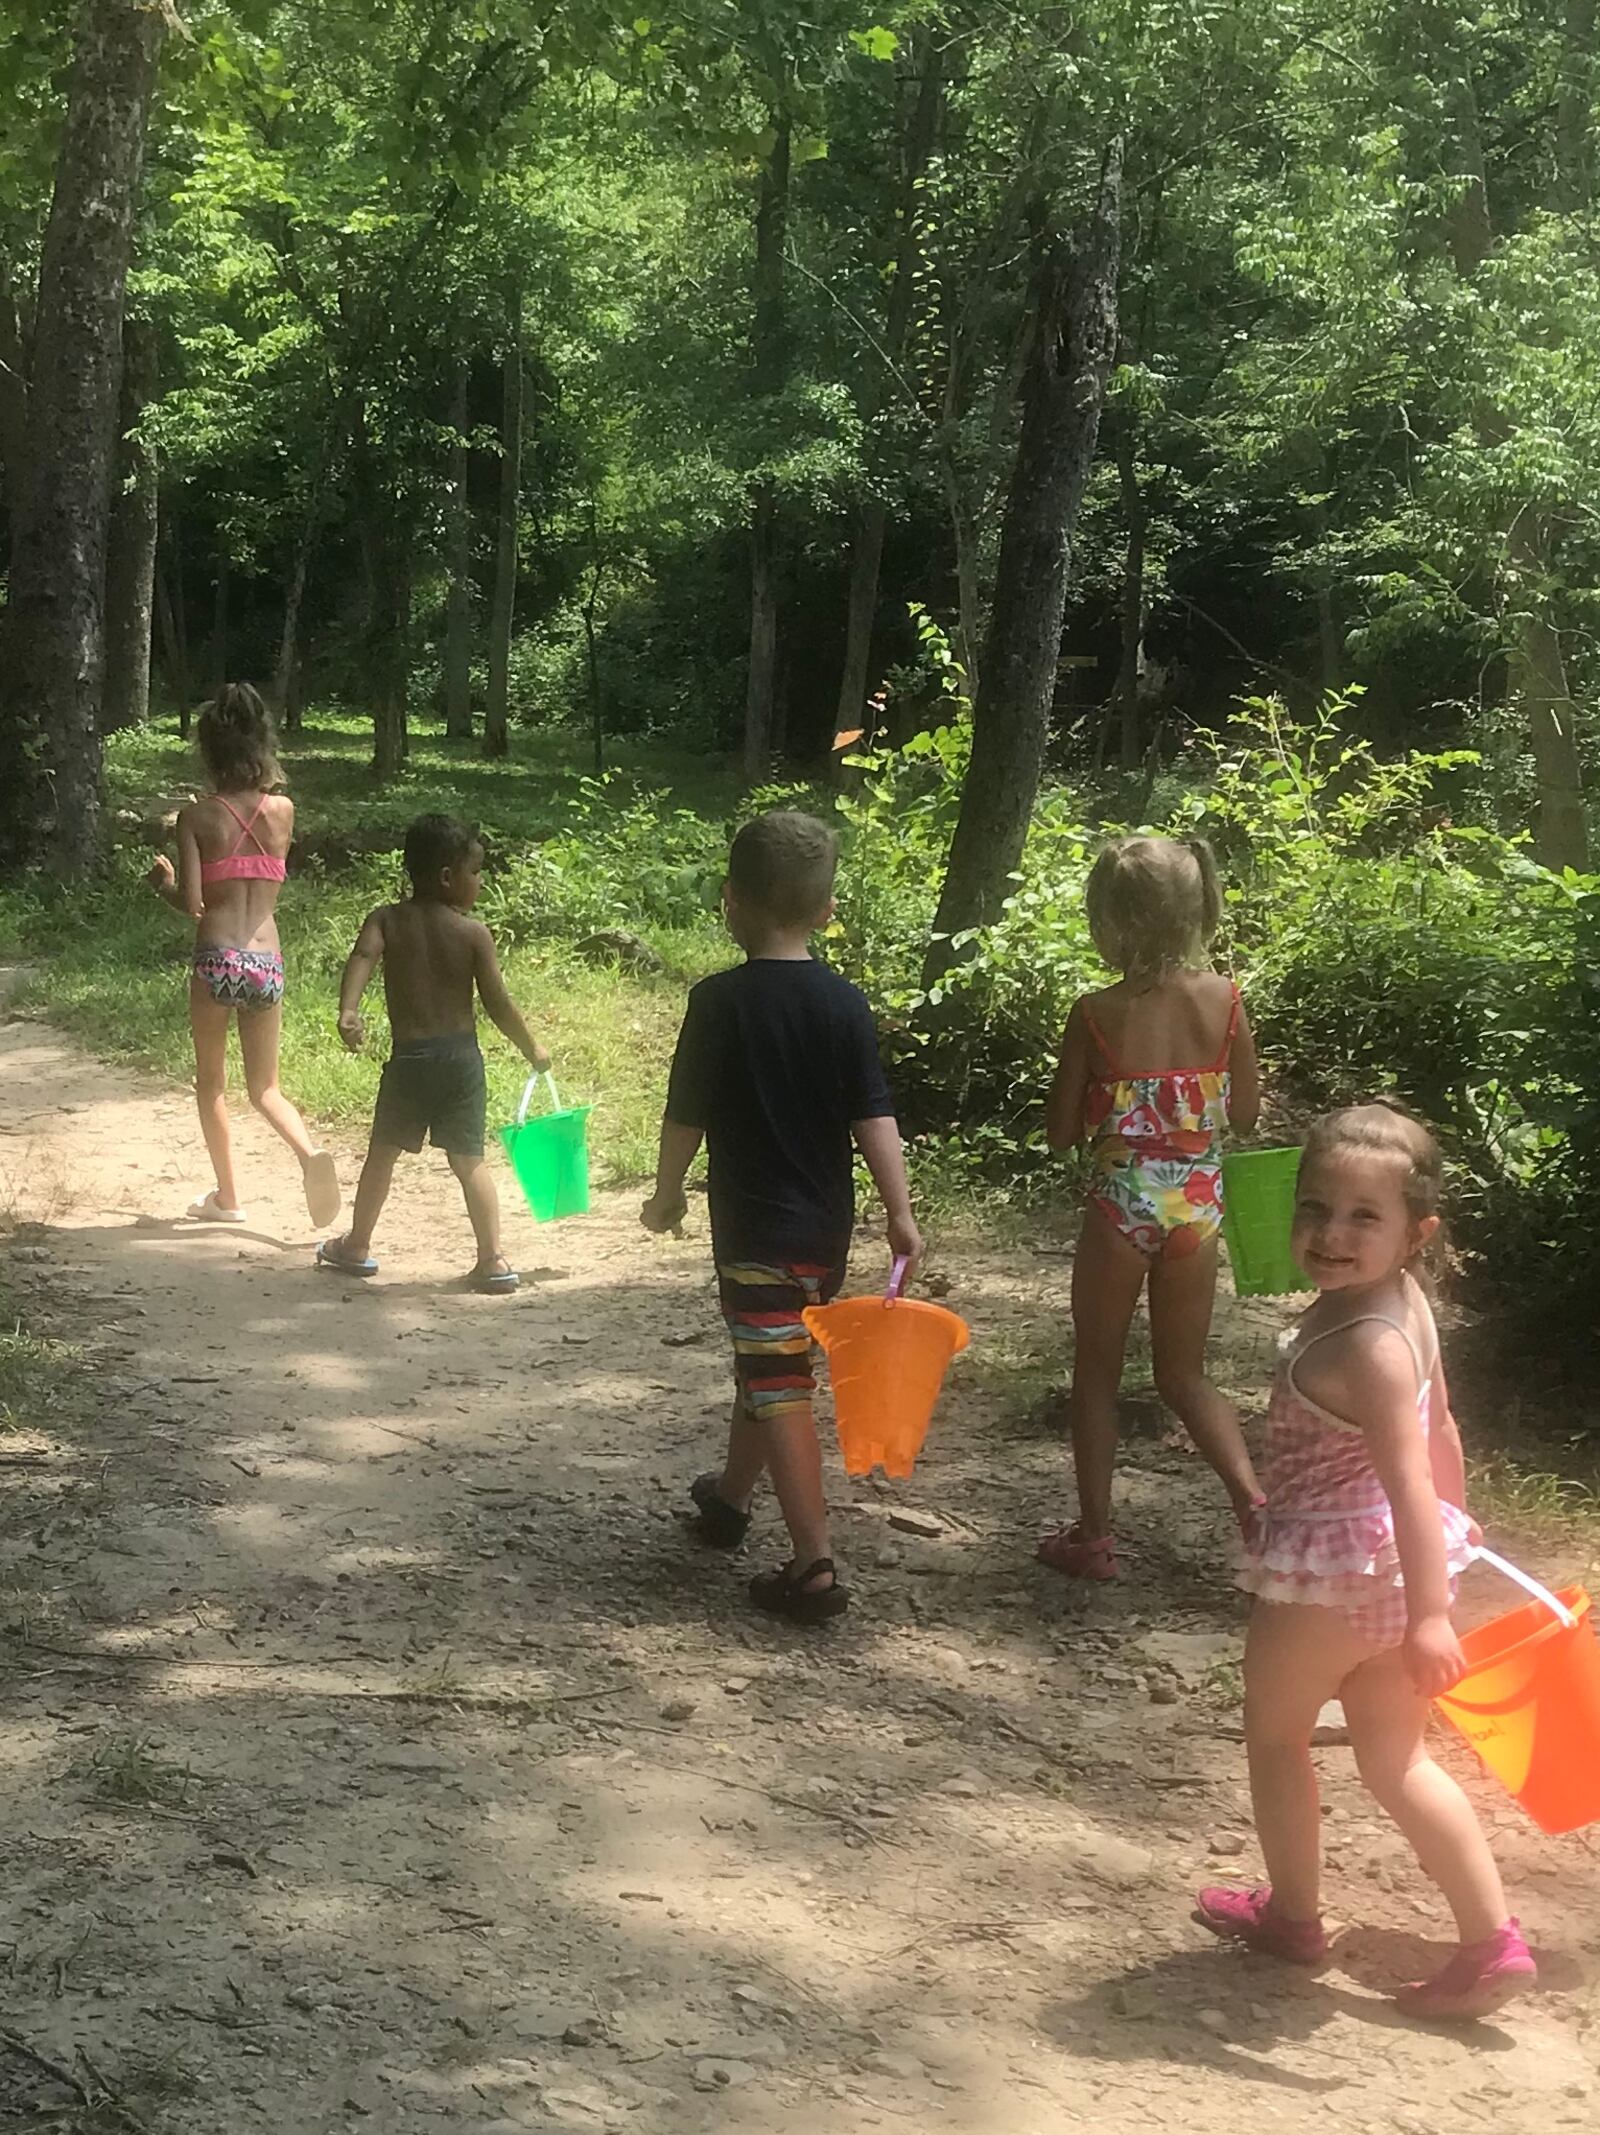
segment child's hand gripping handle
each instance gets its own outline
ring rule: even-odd
[[[889,1280],[885,1295],[890,1302],[898,1300],[902,1295],[910,1263],[910,1255],[897,1255],[893,1261]]]
[[[561,1108],[559,1096],[552,1074],[548,1070],[532,1073],[525,1083],[517,1116],[517,1124],[522,1124],[526,1118],[534,1091],[541,1081],[548,1085],[550,1112],[558,1112]]]
[[[1519,1586],[1548,1609],[1565,1628],[1571,1629],[1577,1620],[1556,1595],[1512,1563],[1480,1544],[1475,1549],[1475,1558]]]

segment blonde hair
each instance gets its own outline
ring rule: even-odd
[[[1136,835],[1115,840],[1102,849],[1090,873],[1086,888],[1087,917],[1095,946],[1106,962],[1135,983],[1155,983],[1178,970],[1203,965],[1222,915],[1222,892],[1210,845],[1197,837],[1181,841]]]
[[[1400,1187],[1408,1216],[1419,1224],[1439,1214],[1444,1180],[1442,1151],[1425,1123],[1397,1100],[1381,1098],[1341,1109],[1318,1120],[1307,1136],[1302,1157],[1302,1177],[1312,1164],[1346,1153],[1391,1160],[1401,1170]],[[1433,1257],[1426,1249],[1413,1258],[1429,1262]]]

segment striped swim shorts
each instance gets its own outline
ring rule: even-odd
[[[717,1265],[720,1302],[734,1348],[736,1382],[746,1416],[762,1422],[808,1406],[815,1388],[812,1341],[801,1316],[806,1307],[831,1302],[843,1283],[844,1267],[802,1263],[732,1263]]]

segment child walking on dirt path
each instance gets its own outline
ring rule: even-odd
[[[1482,2018],[1536,1981],[1535,1962],[1507,1906],[1498,1870],[1468,1798],[1425,1748],[1427,1701],[1458,1683],[1466,1666],[1450,1617],[1457,1573],[1470,1561],[1478,1533],[1465,1512],[1463,1454],[1448,1398],[1433,1315],[1414,1272],[1439,1224],[1440,1152],[1425,1127],[1397,1109],[1373,1103],[1338,1112],[1316,1125],[1303,1153],[1293,1234],[1295,1256],[1320,1294],[1282,1347],[1268,1421],[1265,1505],[1248,1524],[1238,1582],[1256,1596],[1245,1653],[1245,1727],[1255,1821],[1271,1882],[1260,1890],[1203,1889],[1195,1917],[1214,1933],[1295,1963],[1316,1964],[1327,1946],[1319,1909],[1321,1807],[1309,1743],[1322,1704],[1341,1699],[1362,1780],[1410,1842],[1454,1914],[1460,1947],[1438,1975],[1399,1993],[1406,2012],[1435,2020]]]
[[[260,694],[248,684],[225,685],[198,718],[198,746],[213,791],[183,808],[177,818],[178,867],[161,855],[145,878],[158,895],[196,924],[188,991],[199,1118],[216,1186],[191,1205],[187,1214],[203,1223],[242,1224],[226,1099],[228,1027],[235,1015],[250,1102],[299,1160],[310,1220],[319,1229],[335,1221],[342,1200],[333,1157],[316,1147],[299,1112],[278,1086],[284,967],[275,914],[293,834],[295,806],[274,789],[282,782],[270,717]]]
[[[1112,1483],[1119,1432],[1117,1402],[1132,1314],[1147,1284],[1156,1388],[1220,1477],[1241,1521],[1260,1496],[1237,1416],[1205,1376],[1222,1211],[1220,1145],[1227,1128],[1249,1134],[1259,1113],[1259,1081],[1253,1040],[1236,986],[1205,966],[1221,914],[1221,894],[1210,849],[1202,842],[1133,837],[1114,841],[1097,858],[1086,887],[1088,919],[1097,950],[1122,980],[1073,1005],[1045,1118],[1050,1147],[1064,1151],[1089,1138],[1095,1175],[1072,1273],[1074,1360],[1070,1405],[1079,1517],[1044,1540],[1038,1558],[1067,1576],[1103,1580],[1119,1575],[1111,1522]]]
[[[377,966],[382,963],[393,1050],[382,1072],[368,1150],[356,1194],[350,1231],[318,1247],[317,1266],[361,1278],[377,1273],[371,1243],[401,1153],[419,1154],[426,1139],[444,1150],[462,1189],[478,1248],[471,1286],[491,1296],[515,1292],[520,1280],[501,1250],[497,1190],[484,1154],[486,1102],[484,1065],[476,1030],[476,1000],[537,1073],[549,1069],[549,1056],[531,1034],[506,989],[490,928],[468,916],[480,892],[484,852],[474,829],[446,815],[424,815],[405,833],[404,860],[411,896],[367,915],[341,980],[338,1027],[346,1047],[358,1052],[364,1039],[360,1002]]]
[[[912,1215],[900,1137],[867,1002],[859,990],[812,959],[808,939],[832,914],[838,843],[830,828],[805,814],[779,810],[745,825],[733,841],[723,899],[727,925],[747,960],[692,989],[671,1073],[655,1188],[640,1215],[651,1232],[675,1231],[686,1213],[684,1179],[704,1137],[708,1145],[712,1245],[723,1310],[734,1348],[736,1388],[725,1466],[696,1480],[691,1491],[702,1536],[717,1547],[736,1548],[748,1532],[753,1493],[768,1469],[793,1548],[787,1564],[750,1582],[755,1606],[805,1625],[842,1615],[850,1600],[833,1563],[812,1399],[815,1384],[804,1308],[833,1298],[842,1282],[855,1220],[851,1137],[867,1162],[887,1213],[889,1250],[916,1263],[923,1245]]]

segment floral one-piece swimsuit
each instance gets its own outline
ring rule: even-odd
[[[1190,1255],[1219,1232],[1223,1210],[1220,1146],[1228,1124],[1229,1064],[1241,1010],[1235,987],[1224,1044],[1216,1060],[1201,1067],[1142,1072],[1120,1064],[1091,1014],[1085,1016],[1102,1068],[1090,1081],[1085,1102],[1085,1124],[1092,1132],[1091,1157],[1095,1170],[1090,1201],[1125,1239],[1152,1260]]]

